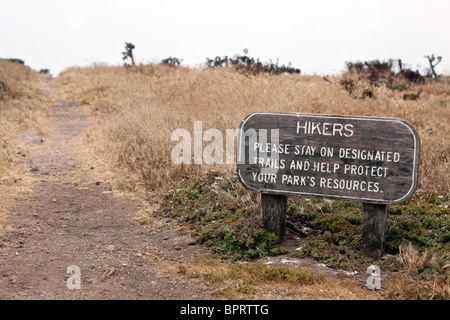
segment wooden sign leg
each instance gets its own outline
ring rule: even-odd
[[[375,260],[379,260],[385,254],[386,234],[387,228],[388,206],[383,204],[375,204],[363,203],[362,224],[362,232],[361,239],[363,252]]]
[[[286,209],[287,205],[287,195],[273,195],[261,193],[261,217],[264,222],[264,227],[270,232],[274,232],[279,238],[279,244],[283,241],[285,234]]]

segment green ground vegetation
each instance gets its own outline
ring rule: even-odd
[[[258,196],[245,190],[235,178],[224,178],[213,172],[209,172],[205,176],[185,179],[176,183],[164,197],[161,207],[161,214],[191,224],[194,230],[193,235],[199,242],[209,246],[218,259],[249,260],[269,255],[288,254],[298,257],[310,257],[331,267],[362,272],[374,261],[361,251],[361,220],[362,204],[355,202],[335,201],[294,197],[288,197],[287,221],[302,220],[314,233],[300,236],[288,231],[287,236],[300,237],[300,249],[292,252],[277,244],[277,237],[263,228],[263,223],[259,216]],[[397,257],[402,247],[411,246],[428,257],[408,268],[408,272],[420,279],[439,279],[444,282],[449,282],[450,240],[449,197],[443,195],[423,196],[418,192],[404,204],[389,206],[389,212],[386,245],[386,257],[376,263],[382,268],[393,272],[402,270],[406,265]]]

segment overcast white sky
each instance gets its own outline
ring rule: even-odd
[[[239,0],[171,0],[157,1],[129,0],[125,1],[99,0],[60,1],[52,0],[0,0],[0,58],[22,58],[27,65],[37,70],[47,67],[54,76],[69,66],[86,66],[98,61],[114,65],[122,64],[122,53],[125,41],[136,45],[134,52],[137,62],[157,62],[170,56],[183,59],[183,65],[198,65],[205,62],[207,57],[242,54],[244,48],[248,48],[248,55],[266,61],[279,59],[280,64],[291,63],[305,74],[329,74],[338,73],[344,69],[345,61],[399,58],[415,70],[420,63],[421,70],[428,66],[428,61],[422,56],[432,54],[441,55],[443,59],[436,69],[438,73],[450,74],[450,0],[444,0],[338,0],[257,1]]]

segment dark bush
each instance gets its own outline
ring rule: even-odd
[[[271,61],[264,63],[260,62],[259,59],[255,59],[247,56],[237,56],[233,58],[229,58],[228,56],[221,57],[217,56],[213,59],[207,58],[206,65],[209,68],[223,67],[234,68],[239,72],[246,74],[256,75],[262,73],[270,73],[278,75],[284,73],[295,73],[300,74],[301,70],[297,68],[293,68],[290,62],[287,66],[285,65],[278,65],[278,60],[275,64]]]
[[[174,67],[180,65],[183,60],[175,57],[171,57],[164,59],[160,62],[163,64],[170,66],[170,67]]]
[[[407,80],[411,82],[418,83],[422,83],[426,80],[425,79],[418,71],[413,71],[409,69],[404,69],[406,70],[402,70],[399,74],[401,75]]]

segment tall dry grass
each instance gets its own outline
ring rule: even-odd
[[[16,153],[15,146],[15,140],[20,132],[32,130],[43,134],[43,130],[40,126],[40,118],[42,115],[39,111],[48,109],[50,105],[48,98],[48,89],[39,79],[39,74],[27,66],[16,62],[0,59],[0,126],[1,130],[0,141],[0,174],[4,173],[10,168],[10,164],[14,153]]]
[[[411,243],[399,246],[399,253],[395,260],[400,264],[401,269],[391,277],[385,285],[394,298],[401,299],[426,300],[450,300],[450,280],[448,276],[450,265],[446,256],[442,254],[438,254],[434,248],[425,250],[421,252],[414,247]]]
[[[450,178],[449,162],[450,156],[449,127],[450,113],[450,78],[443,78],[439,81],[419,85],[409,84],[409,92],[417,92],[420,86],[424,89],[418,101],[404,101],[402,92],[389,89],[382,85],[373,88],[376,99],[354,99],[340,84],[341,77],[330,77],[328,82],[318,76],[280,75],[261,74],[257,76],[244,75],[229,69],[197,69],[150,64],[128,68],[97,65],[85,68],[70,68],[60,75],[59,80],[67,94],[84,105],[88,105],[99,114],[98,123],[86,134],[96,151],[114,166],[143,177],[148,187],[155,191],[163,190],[173,181],[187,175],[197,175],[209,169],[234,174],[235,165],[174,165],[171,160],[171,150],[178,143],[170,140],[174,129],[186,129],[193,135],[193,121],[203,121],[203,131],[212,128],[218,129],[223,133],[225,146],[225,129],[237,129],[243,117],[255,111],[270,110],[310,113],[391,117],[402,118],[412,123],[419,133],[421,140],[419,187],[428,192],[448,193]],[[353,78],[359,89],[369,85],[353,75],[345,75]]]

